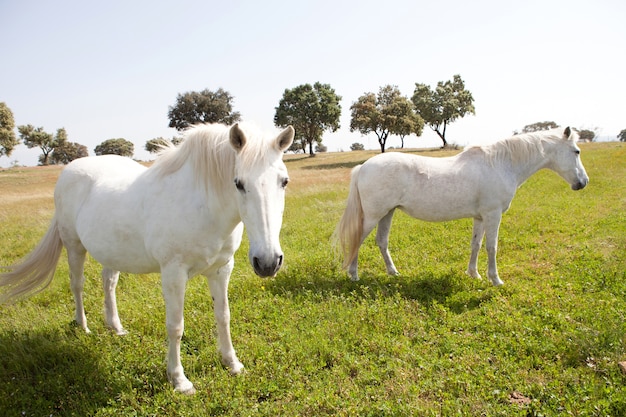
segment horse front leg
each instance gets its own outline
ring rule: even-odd
[[[498,286],[503,285],[503,281],[499,277],[496,260],[498,241],[498,234],[501,218],[501,213],[499,212],[492,216],[484,219],[485,224],[486,248],[488,255],[488,277],[494,286]]]
[[[469,263],[466,272],[469,276],[480,279],[482,277],[478,271],[478,257],[485,231],[484,230],[483,223],[482,219],[478,218],[474,218],[473,223],[473,229],[471,243],[471,253]]]
[[[104,296],[104,307],[105,321],[108,327],[115,331],[117,335],[124,335],[128,333],[122,326],[118,313],[116,298],[116,288],[119,278],[119,272],[108,268],[103,268],[102,272]]]
[[[230,330],[230,313],[228,299],[228,286],[230,277],[234,264],[234,260],[232,257],[228,263],[221,267],[214,273],[206,275],[213,301],[214,307],[214,311],[217,327],[218,348],[221,355],[221,361],[223,365],[229,369],[231,374],[234,375],[241,373],[244,367],[237,357],[232,342]]]
[[[183,315],[184,307],[185,290],[188,277],[187,271],[178,265],[162,268],[161,275],[163,296],[165,301],[166,313],[166,325],[168,337],[167,372],[168,378],[173,385],[175,390],[190,395],[195,393],[195,389],[193,385],[185,375],[181,360],[180,353],[181,341],[184,329],[184,319]]]
[[[389,237],[393,216],[395,209],[392,209],[389,213],[382,218],[378,223],[376,237],[376,242],[379,248],[387,269],[387,273],[394,276],[399,275],[399,273],[394,264],[388,249]]]

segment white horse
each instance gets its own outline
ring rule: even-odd
[[[488,277],[494,285],[502,285],[496,265],[498,231],[502,215],[508,209],[518,187],[538,170],[545,168],[553,170],[568,182],[575,191],[585,187],[589,180],[580,158],[580,150],[576,144],[578,135],[569,128],[516,136],[485,146],[474,146],[453,157],[436,158],[397,153],[380,154],[353,169],[347,206],[335,232],[344,254],[343,266],[355,282],[359,279],[357,269],[359,247],[377,224],[376,240],[390,276],[399,274],[387,249],[393,214],[397,208],[418,219],[437,222],[463,218],[473,218],[472,249],[467,274],[480,279],[477,267],[478,254],[485,234],[488,257]]]
[[[294,131],[291,125],[275,137],[265,137],[249,126],[236,124],[230,128],[222,125],[199,125],[188,130],[181,146],[164,148],[151,169],[125,158],[114,155],[77,159],[65,168],[58,179],[54,195],[56,212],[47,234],[27,258],[0,275],[0,286],[6,286],[3,300],[35,293],[46,287],[51,281],[63,247],[67,250],[72,290],[76,306],[75,321],[89,333],[83,305],[84,263],[87,251],[103,266],[104,307],[106,324],[118,334],[125,334],[118,315],[115,292],[120,271],[135,273],[160,272],[166,309],[166,324],[169,341],[167,372],[175,390],[191,394],[196,391],[184,373],[180,357],[180,345],[184,327],[183,309],[186,281],[199,273],[207,277],[213,300],[222,362],[235,375],[244,369],[233,348],[230,333],[230,315],[227,296],[229,278],[234,265],[234,253],[240,245],[245,224],[250,242],[249,260],[258,276],[274,276],[282,265],[283,255],[279,241],[288,175],[281,156],[293,141]]]

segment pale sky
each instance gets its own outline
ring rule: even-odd
[[[355,141],[377,150],[376,136],[349,132],[351,104],[366,92],[377,92],[382,85],[397,85],[403,94],[410,97],[417,82],[433,86],[459,73],[475,100],[476,115],[466,117],[448,126],[447,141],[461,145],[488,143],[508,136],[528,124],[547,120],[579,128],[598,129],[601,137],[615,137],[626,125],[626,27],[626,2],[622,0],[529,0],[512,2],[501,0],[435,0],[287,1],[111,0],[104,2],[69,0],[0,0],[0,99],[13,111],[16,125],[31,124],[52,133],[64,126],[70,141],[86,145],[93,156],[95,146],[110,138],[124,138],[134,143],[137,159],[152,159],[144,149],[145,141],[162,136],[170,139],[177,131],[168,127],[167,111],[181,92],[224,89],[234,96],[234,109],[263,128],[272,129],[274,112],[285,89],[319,81],[330,85],[342,98],[341,130],[323,137],[329,150],[347,150]],[[0,157],[0,167],[12,164],[36,165],[40,151],[19,145],[10,157]],[[406,147],[437,147],[441,142],[428,127],[421,138],[407,137]],[[399,146],[399,139],[391,136],[387,146]]]

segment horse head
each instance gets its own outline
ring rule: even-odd
[[[249,260],[257,275],[264,277],[275,276],[284,261],[279,239],[284,207],[285,189],[289,180],[286,167],[282,160],[283,153],[288,149],[294,138],[295,131],[290,125],[271,140],[252,141],[238,123],[230,128],[230,143],[237,155],[235,167],[234,186],[237,191],[237,200],[240,216],[245,226],[250,243]]]
[[[583,165],[580,156],[580,149],[576,143],[578,136],[570,127],[566,127],[563,132],[562,137],[556,140],[553,154],[549,168],[553,169],[556,172],[570,184],[573,190],[578,190],[582,189],[588,184],[589,178]]]

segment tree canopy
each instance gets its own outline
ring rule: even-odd
[[[558,128],[560,126],[556,122],[552,121],[546,121],[542,122],[538,122],[527,125],[523,127],[521,133],[530,133]],[[518,134],[518,131],[513,133]]]
[[[115,139],[109,139],[102,142],[101,144],[97,145],[94,151],[96,155],[109,155],[107,154],[118,155],[128,157],[132,157],[134,152],[134,147],[133,143],[125,139],[121,138],[117,138]]]
[[[452,81],[438,82],[437,86],[433,91],[428,85],[424,84],[416,83],[414,93],[411,99],[415,107],[416,111],[430,127],[441,138],[444,147],[447,146],[446,133],[447,125],[468,114],[475,114],[475,109],[473,104],[474,100],[471,92],[465,89],[465,84],[459,75],[454,75]]]
[[[0,157],[4,155],[10,156],[15,146],[19,145],[19,140],[16,136],[15,131],[15,123],[13,114],[9,107],[4,102],[0,102]]]
[[[50,157],[50,162],[54,164],[67,164],[76,159],[88,156],[88,150],[86,146],[78,143],[73,142],[65,141],[58,143],[54,148]]]
[[[66,164],[77,158],[88,156],[88,151],[86,146],[73,142],[69,142],[66,130],[63,127],[58,129],[56,135],[44,131],[43,127],[36,128],[31,125],[22,125],[17,128],[25,145],[29,148],[39,147],[43,153],[39,157],[39,165],[60,164]]]
[[[183,139],[180,137],[174,137],[170,140],[166,139],[162,137],[158,137],[147,141],[145,145],[145,150],[151,153],[157,153],[166,146],[170,143],[176,145],[180,144]]]
[[[50,133],[44,131],[43,127],[35,127],[29,124],[18,126],[18,130],[21,138],[26,146],[29,148],[39,147],[43,153],[39,157],[39,165],[50,165],[50,156],[57,144],[67,140],[67,134],[64,128],[58,129],[56,136]]]
[[[274,124],[279,127],[293,126],[296,133],[295,143],[304,150],[308,144],[310,155],[314,155],[313,144],[321,145],[323,132],[327,130],[334,132],[340,128],[339,120],[341,113],[341,108],[340,104],[341,98],[330,85],[317,82],[312,86],[308,84],[304,84],[291,89],[285,89],[274,116]]]
[[[402,96],[397,86],[387,85],[380,88],[378,94],[366,93],[360,97],[351,105],[351,116],[350,131],[358,131],[365,136],[372,132],[376,134],[380,146],[381,152],[385,152],[386,143],[389,135],[394,134],[400,135],[402,139],[407,135],[414,133],[418,136],[423,132],[424,120],[415,113],[408,98]]]
[[[596,132],[592,130],[588,129],[579,129],[578,131],[579,139],[582,141],[592,142],[595,140],[596,136]]]
[[[626,142],[626,129],[624,129],[620,131],[620,132],[617,136],[618,139],[623,142]]]
[[[194,124],[201,123],[223,123],[229,125],[237,122],[241,120],[240,113],[233,111],[233,96],[229,93],[221,88],[216,91],[206,89],[199,92],[187,92],[183,94],[178,94],[175,105],[169,107],[168,116],[170,121],[169,126],[178,130],[183,130]]]

